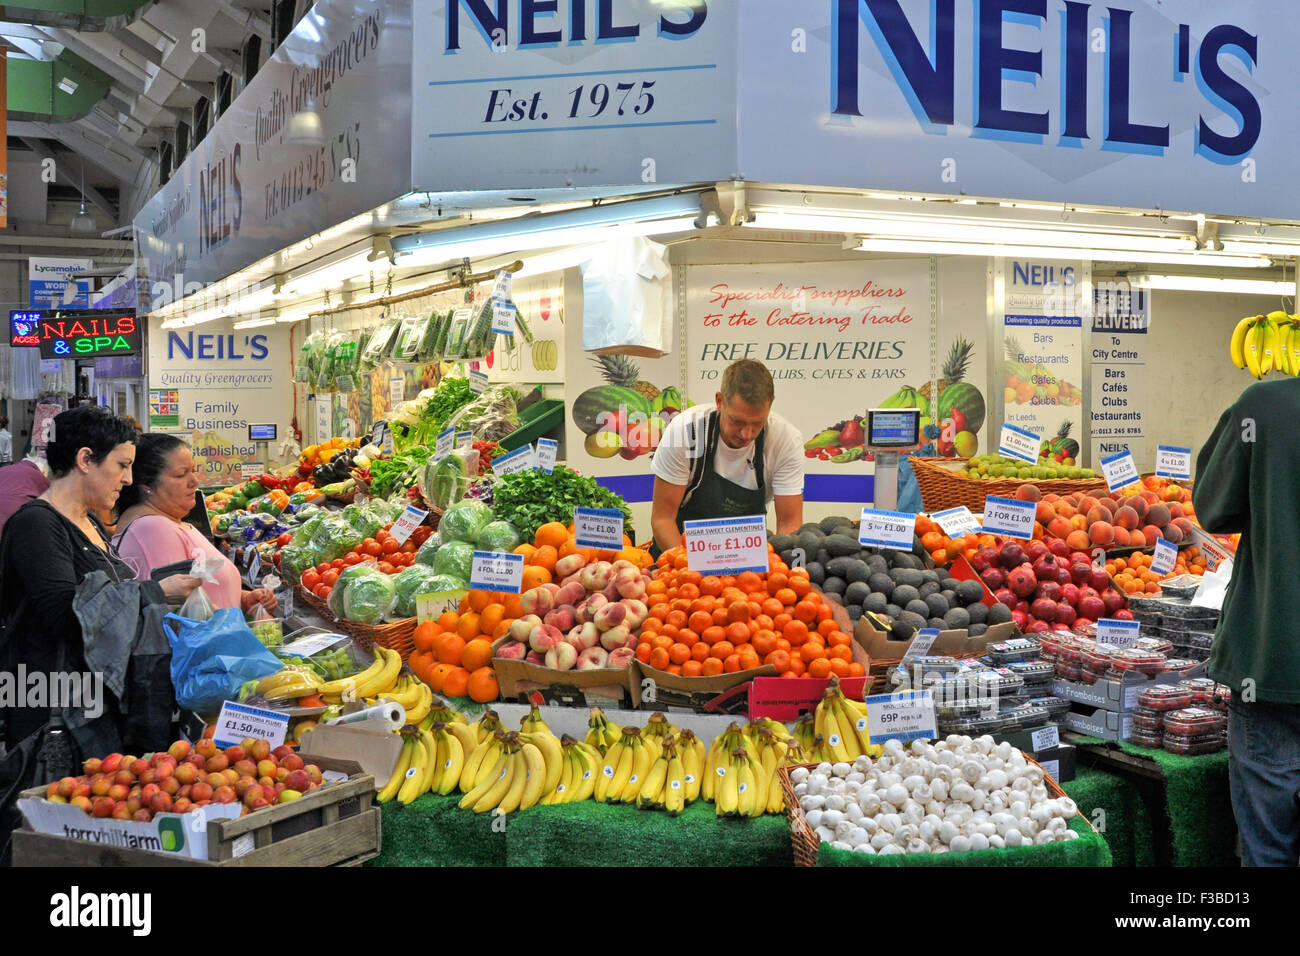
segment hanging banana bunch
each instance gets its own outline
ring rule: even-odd
[[[1300,315],[1291,315],[1279,310],[1269,314],[1242,318],[1234,330],[1230,345],[1230,356],[1235,366],[1247,370],[1258,380],[1275,370],[1294,376],[1300,375]]]

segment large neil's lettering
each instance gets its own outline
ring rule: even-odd
[[[496,0],[494,9],[488,0],[446,0],[447,39],[445,52],[454,53],[462,48],[462,17],[478,32],[487,46],[502,49],[510,44],[511,0]],[[617,0],[570,0],[568,21],[568,45],[580,45],[588,40],[588,4],[594,6],[595,43],[634,42],[642,36],[642,24],[621,18]],[[565,42],[558,0],[517,0],[519,47],[554,46]],[[698,32],[707,18],[707,0],[680,0],[680,2],[661,2],[656,5],[667,8],[657,19],[658,36],[681,40]]]
[[[978,0],[977,90],[978,94],[978,113],[975,124],[977,128],[1032,134],[1047,134],[1049,126],[1049,113],[1031,113],[1004,109],[1002,105],[1002,90],[1004,74],[1008,71],[1039,77],[1043,75],[1042,52],[1007,49],[1003,43],[1003,26],[1006,13],[1012,13],[1046,20],[1046,0]]]
[[[1217,26],[1209,32],[1201,46],[1197,63],[1197,81],[1204,95],[1231,115],[1235,113],[1239,131],[1235,136],[1223,136],[1211,129],[1203,116],[1198,119],[1197,148],[1198,153],[1216,161],[1232,162],[1249,153],[1258,140],[1262,130],[1262,118],[1259,104],[1250,92],[1222,69],[1218,61],[1220,53],[1225,52],[1238,56],[1249,72],[1257,62],[1257,38],[1236,26]]]
[[[838,0],[834,14],[832,51],[834,76],[832,112],[849,115],[862,115],[858,101],[859,73],[859,9],[881,52],[922,125],[927,123],[951,125],[955,122],[955,31],[954,0],[931,0],[931,16],[934,27],[934,59],[927,55],[897,0]]]

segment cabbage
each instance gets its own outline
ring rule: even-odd
[[[436,532],[421,545],[416,554],[415,563],[431,567],[435,567],[435,557],[438,550],[443,546],[444,542],[440,532]]]
[[[359,564],[344,569],[330,593],[329,607],[336,617],[353,622],[370,625],[376,624],[391,616],[397,598],[396,587],[392,577],[367,564]]]
[[[513,552],[522,542],[518,531],[510,522],[503,520],[497,520],[491,522],[484,527],[476,539],[477,546],[481,550],[500,552]]]
[[[491,508],[479,501],[470,500],[460,502],[446,511],[439,523],[439,530],[444,540],[474,543],[485,526],[493,521],[493,513]]]
[[[414,616],[416,612],[416,597],[420,594],[434,593],[448,588],[440,587],[446,578],[432,568],[422,564],[415,564],[400,572],[395,578],[397,601],[393,614],[400,619]]]
[[[467,582],[470,580],[473,558],[473,545],[460,541],[452,541],[444,545],[437,552],[434,559],[434,568],[438,574],[449,575]]]
[[[366,536],[340,518],[332,516],[321,521],[312,536],[310,543],[320,554],[322,561],[332,561],[345,555],[363,542]]]

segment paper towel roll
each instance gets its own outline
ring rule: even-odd
[[[400,730],[406,722],[406,713],[404,707],[396,701],[386,700],[382,702],[352,713],[338,716],[329,722],[334,725],[351,724],[379,724],[392,731]]]

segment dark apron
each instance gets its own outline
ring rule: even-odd
[[[749,489],[741,486],[717,473],[713,465],[720,434],[718,425],[719,413],[715,410],[707,417],[707,441],[705,454],[692,469],[692,477],[687,487],[688,499],[679,509],[676,519],[678,531],[683,533],[685,521],[761,515],[767,512],[767,500],[764,473],[764,452],[765,428],[754,441],[754,470],[758,489]],[[656,542],[652,542],[651,554],[656,558],[662,553]]]

